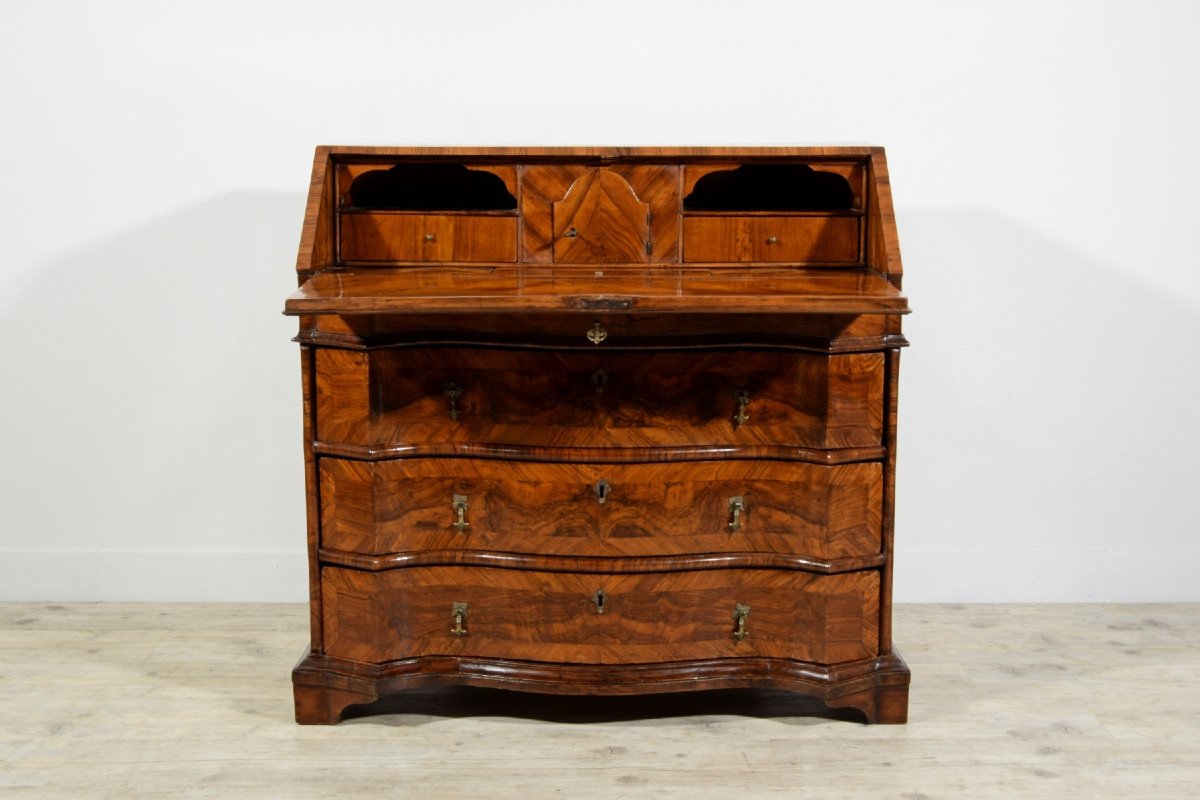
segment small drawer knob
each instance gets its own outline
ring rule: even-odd
[[[767,245],[771,245],[775,244],[779,241],[777,236],[769,236],[766,240]]]
[[[435,234],[431,233],[426,233],[423,237],[424,242],[429,243],[434,243],[437,239]]]

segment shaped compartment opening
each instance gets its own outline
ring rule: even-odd
[[[683,201],[683,211],[851,211],[855,209],[855,196],[849,181],[840,174],[816,170],[805,164],[743,164],[733,169],[716,171],[701,177]]]
[[[436,212],[449,211],[517,211],[517,200],[508,190],[503,179],[491,172],[470,169],[463,164],[451,163],[399,163],[389,169],[370,170],[353,179],[348,194],[351,207],[364,210],[391,210]]]

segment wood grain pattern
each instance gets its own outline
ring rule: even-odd
[[[868,238],[867,263],[869,267],[888,276],[894,286],[900,289],[903,273],[886,158],[883,148],[873,148],[868,175]]]
[[[314,157],[308,198],[296,266],[301,282],[314,273],[330,266],[333,262],[333,225],[334,183],[333,168],[327,148],[318,147]]]
[[[339,253],[341,262],[376,262],[381,263],[446,261],[515,262],[517,255],[517,219],[515,215],[499,214],[432,214],[381,211],[377,212],[339,212]]]
[[[768,216],[722,215],[716,216],[684,216],[683,221],[683,257],[686,262],[784,262],[809,266],[846,266],[860,263],[859,244],[860,217],[856,215],[772,215]]]
[[[522,171],[520,207],[523,234],[522,261],[537,264],[549,264],[556,261],[555,250],[561,234],[570,224],[565,224],[556,229],[554,205],[562,202],[576,182],[588,175],[603,174],[607,184],[612,185],[614,180],[620,180],[632,190],[637,202],[648,206],[651,252],[648,258],[643,249],[632,254],[628,260],[635,263],[647,261],[661,263],[678,261],[678,169],[672,166],[654,165],[633,165],[599,169],[578,164],[531,165]],[[619,185],[617,196],[624,191]],[[645,236],[639,246],[644,248]]]
[[[486,443],[552,447],[663,447],[700,444],[771,445],[830,449],[879,446],[882,437],[884,364],[881,353],[829,355],[770,351],[621,353],[450,348],[387,348],[365,352],[321,350],[318,355],[318,435],[321,440],[363,444],[398,444],[428,442]],[[745,423],[735,425],[738,392],[746,392]],[[453,405],[457,418],[451,418],[447,388],[462,390]]]
[[[435,268],[373,269],[325,273],[313,276],[285,301],[285,314],[312,314],[484,313],[551,312],[588,316],[605,308],[603,302],[621,302],[621,307],[635,313],[705,313],[719,307],[726,314],[903,314],[908,312],[907,298],[883,277],[869,272],[812,268],[763,272],[756,270],[651,267],[646,269],[592,268],[475,267],[456,262]]]
[[[298,722],[335,722],[347,706],[424,685],[465,684],[573,694],[627,694],[741,686],[771,686],[814,694],[832,707],[857,707],[871,722],[906,720],[909,672],[891,645],[898,348],[904,346],[899,258],[884,152],[876,148],[330,148],[317,150],[298,263],[301,285],[284,310],[301,318],[298,340],[304,347],[306,476],[309,514],[311,650],[292,673]],[[738,175],[707,181],[707,195],[685,211],[682,199],[703,175],[734,168]],[[749,607],[748,637],[737,636],[739,607]],[[355,180],[356,210],[341,197]]]
[[[608,333],[607,348],[621,351],[673,348],[702,351],[730,349],[793,349],[825,353],[877,351],[906,345],[902,337],[889,336],[883,315],[806,315],[772,314],[731,316],[718,313],[694,314],[629,314],[604,312],[582,319],[575,315],[547,314],[442,314],[318,316],[301,329],[296,341],[350,348],[374,348],[401,345],[464,345],[596,350],[584,334],[597,321]]]
[[[419,550],[471,550],[571,556],[645,556],[758,552],[801,555],[823,560],[873,555],[881,549],[882,472],[877,462],[827,467],[800,463],[745,461],[624,465],[545,464],[463,459],[403,459],[371,463],[325,458],[320,461],[322,547],[373,555]],[[456,494],[467,498],[466,529],[456,531],[452,499]],[[730,497],[743,498],[739,530],[731,531]],[[604,504],[599,503],[594,488],[602,479],[610,486]]]
[[[461,567],[422,567],[371,573],[326,566],[322,571],[326,654],[371,663],[431,655],[508,658],[569,664],[645,663],[740,657],[784,658],[828,664],[865,659],[877,655],[878,573],[872,571],[830,575],[812,575],[800,572],[726,570],[682,573],[599,576]],[[740,642],[734,638],[733,610],[737,603],[750,605],[749,636]],[[455,602],[467,603],[466,635],[453,636],[451,610]],[[598,613],[592,598],[599,589],[605,593],[604,613]]]
[[[559,263],[624,263],[650,262],[649,204],[640,201],[628,182],[608,169],[593,169],[585,172],[574,181],[563,198],[552,203],[552,228],[554,260]]]

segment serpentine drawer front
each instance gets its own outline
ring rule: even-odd
[[[489,656],[531,661],[587,663],[642,663],[752,656],[799,660],[826,665],[875,657],[878,646],[879,575],[874,571],[816,576],[797,571],[737,570],[635,574],[580,574],[450,566],[420,567],[373,572],[327,567],[321,572],[328,654],[365,663],[426,656]],[[735,614],[739,605],[750,611]]]
[[[695,553],[762,553],[824,560],[874,557],[882,548],[882,470],[875,462],[828,466],[798,462],[746,460],[697,462],[682,470],[673,464],[545,464],[484,459],[404,459],[369,462],[321,458],[320,476],[322,548],[368,555],[382,555],[412,551],[478,549],[507,552],[585,556],[685,555]]]
[[[299,287],[284,308],[299,319],[307,492],[311,644],[292,674],[297,722],[335,723],[346,709],[430,685],[460,684],[563,694],[630,694],[742,687],[787,688],[860,713],[868,722],[905,722],[910,673],[891,642],[898,368],[906,306],[884,153],[872,147],[688,148],[451,148],[323,147],[317,149],[297,268]]]
[[[442,441],[563,446],[664,446],[709,443],[727,445],[768,445],[817,448],[880,447],[884,420],[884,356],[880,353],[822,354],[760,350],[705,353],[692,350],[637,353],[404,347],[364,351],[325,349],[318,351],[317,432],[319,440],[364,444],[399,444]]]

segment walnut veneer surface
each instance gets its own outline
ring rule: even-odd
[[[885,159],[880,148],[401,148],[323,147],[317,149],[297,268],[300,286],[284,307],[300,321],[308,502],[312,646],[293,672],[296,718],[303,723],[336,723],[345,709],[414,687],[455,683],[564,694],[630,694],[757,686],[789,689],[860,711],[871,722],[905,722],[910,674],[890,641],[897,383],[905,299]]]

